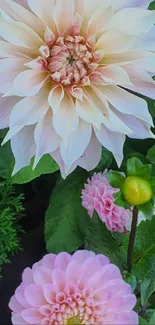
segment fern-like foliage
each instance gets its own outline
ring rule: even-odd
[[[23,195],[22,194],[18,196],[15,191],[14,187],[12,185],[5,183],[0,183],[0,268],[4,263],[8,263],[11,261],[9,260],[10,256],[14,254],[21,249],[19,236],[22,231],[21,227],[18,223],[20,217],[23,212],[23,207],[22,203],[23,199]]]

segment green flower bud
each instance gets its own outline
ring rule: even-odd
[[[132,205],[136,205],[135,206],[144,204],[150,200],[152,196],[152,191],[151,186],[149,182],[139,177],[135,176],[128,176],[124,182],[123,187],[122,193],[123,191],[123,195],[126,201]]]

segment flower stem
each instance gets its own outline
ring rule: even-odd
[[[132,222],[130,235],[128,248],[127,263],[127,269],[129,273],[131,273],[132,265],[132,257],[133,253],[134,245],[135,240],[136,232],[138,217],[138,210],[136,206],[134,206],[132,217]]]

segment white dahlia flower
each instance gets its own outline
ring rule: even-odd
[[[0,0],[0,125],[0,129],[10,127],[3,143],[11,139],[11,147],[16,161],[13,174],[28,164],[35,155],[34,168],[44,154],[49,153],[57,161],[64,177],[75,169],[77,165],[89,170],[95,168],[101,157],[101,147],[111,150],[119,166],[123,158],[123,146],[126,136],[143,139],[152,136],[150,129],[152,122],[145,100],[126,90],[130,90],[155,99],[155,83],[152,78],[155,73],[155,11],[147,10],[150,0],[18,0],[18,3],[11,0]]]

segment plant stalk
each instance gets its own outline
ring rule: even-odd
[[[132,222],[130,235],[128,248],[127,263],[127,269],[129,273],[131,273],[132,265],[132,259],[134,247],[135,238],[136,234],[136,231],[138,219],[138,210],[136,206],[134,206],[133,211],[132,218]]]

